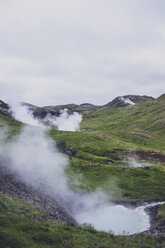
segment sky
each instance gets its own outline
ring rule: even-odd
[[[66,0],[30,0],[26,1],[18,0],[0,0],[0,99],[10,103],[22,101],[28,102],[40,106],[73,103],[81,104],[79,103],[89,102],[95,104],[105,104],[118,96],[130,94],[149,95],[157,97],[165,92],[165,0]]]

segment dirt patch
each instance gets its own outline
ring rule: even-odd
[[[151,151],[136,150],[136,151],[129,152],[128,156],[129,155],[131,157],[135,158],[135,159],[137,158],[141,160],[147,160],[153,162],[165,162],[165,155],[161,153],[158,153]]]
[[[134,158],[136,160],[144,160],[152,162],[163,163],[165,162],[165,154],[161,153],[159,153],[152,151],[136,150],[130,151],[123,149],[114,149],[113,151],[114,155],[115,155],[119,158],[126,161],[129,159],[127,158]]]

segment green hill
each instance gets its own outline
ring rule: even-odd
[[[50,133],[51,137],[55,140],[65,140],[68,147],[74,146],[78,151],[77,156],[71,160],[69,174],[71,178],[71,184],[75,187],[81,188],[85,190],[95,190],[98,186],[110,193],[110,197],[125,200],[164,199],[165,185],[165,155],[164,151],[165,143],[165,97],[163,96],[155,100],[151,100],[140,104],[128,106],[123,108],[107,109],[103,111],[98,110],[83,116],[83,120],[81,124],[81,132],[62,132],[52,129]],[[144,168],[135,168],[126,166],[129,158],[135,158],[142,162],[148,163],[152,166]],[[74,181],[74,175],[83,175],[82,179],[76,184]],[[111,191],[116,191],[113,195]],[[109,182],[115,182],[116,188],[113,183]]]

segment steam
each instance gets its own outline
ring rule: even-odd
[[[3,148],[0,152],[1,157],[5,155],[9,162],[8,167],[11,171],[16,172],[21,180],[31,185],[36,188],[42,188],[47,191],[51,192],[52,190],[57,193],[66,191],[67,180],[64,174],[64,170],[67,163],[67,158],[60,154],[54,146],[51,140],[47,137],[43,128],[39,128],[28,126],[26,126],[22,131],[18,137],[11,142],[7,144],[3,143]]]
[[[22,103],[18,103],[11,106],[11,107],[13,114],[14,118],[17,120],[30,125],[35,126],[43,126],[43,124],[39,121],[40,120],[36,118],[36,120],[33,116],[33,114],[31,110],[27,108],[29,107],[21,104]]]
[[[136,104],[128,98],[125,98],[121,96],[120,98],[121,102],[122,100],[125,104],[134,105]]]
[[[32,110],[27,106],[20,103],[12,106],[12,111],[15,119],[27,124],[34,126],[40,126],[44,127],[46,122],[46,125],[51,126],[55,126],[59,129],[57,130],[66,131],[76,131],[80,130],[80,124],[82,120],[82,115],[76,112],[72,113],[74,114],[69,114],[68,111],[68,109],[61,110],[60,112],[60,116],[59,117],[49,114],[43,119],[42,120],[38,118],[34,118]]]
[[[116,234],[123,234],[123,232],[127,233],[128,234],[132,234],[140,232],[147,230],[150,226],[149,220],[148,216],[144,210],[144,208],[141,208],[129,209],[121,205],[115,205],[105,204],[97,207],[88,211],[80,213],[77,217],[76,215],[76,220],[80,223],[89,222],[87,223],[92,223],[96,230],[105,231],[109,232],[110,231],[114,232]]]
[[[78,114],[80,113],[74,112],[73,114],[69,114],[68,111],[68,109],[65,109],[60,111],[60,116],[58,117],[56,117],[50,114],[49,113],[45,119],[45,121],[47,121],[53,126],[57,126],[58,130],[65,131],[77,131],[81,128],[79,127],[82,120],[82,115]]]
[[[134,158],[129,158],[129,161],[128,166],[136,168],[140,167],[144,168],[145,167],[147,167],[151,165],[148,163],[143,163],[145,162],[142,163],[138,161]]]

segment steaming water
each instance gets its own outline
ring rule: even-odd
[[[128,166],[136,168],[140,167],[144,167],[142,168],[147,167],[151,165],[148,163],[141,163],[136,160],[137,159],[131,158],[129,161],[129,162]]]
[[[159,203],[153,203],[155,204],[150,204],[132,209],[125,207],[121,205],[101,205],[94,209],[90,209],[90,211],[83,211],[75,216],[75,220],[76,219],[78,223],[83,224],[85,223],[92,224],[95,229],[99,231],[107,231],[107,232],[111,231],[116,234],[133,234],[141,232],[149,229],[150,227],[149,217],[145,210],[144,210],[146,207],[153,206],[157,205]]]

